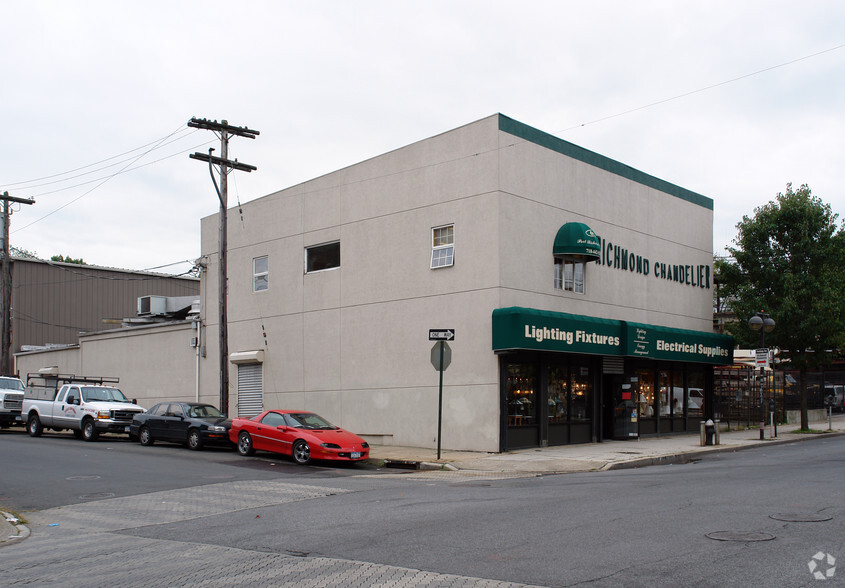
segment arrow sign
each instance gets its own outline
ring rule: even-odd
[[[429,329],[429,341],[447,341],[454,340],[455,336],[455,329]]]

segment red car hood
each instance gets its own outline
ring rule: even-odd
[[[348,448],[361,446],[366,441],[357,435],[341,429],[331,430],[309,429],[299,429],[298,431],[303,437],[310,436],[321,443],[333,443],[339,445],[343,448]]]

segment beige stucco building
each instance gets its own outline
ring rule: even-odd
[[[451,364],[443,375],[442,447],[486,451],[691,430],[697,431],[714,364],[730,362],[732,340],[712,334],[712,200],[586,150],[501,115],[495,115],[244,204],[240,215],[230,210],[228,225],[228,323],[232,414],[254,414],[262,408],[310,409],[378,443],[431,447],[437,443],[439,374],[432,365],[431,329],[454,329]],[[201,363],[203,390],[217,382],[217,215],[202,219],[202,253],[206,263],[203,314],[206,359]]]

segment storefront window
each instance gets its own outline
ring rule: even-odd
[[[536,421],[535,383],[536,377],[534,364],[512,364],[507,367],[508,376],[507,387],[508,426],[517,426],[534,425]]]
[[[550,423],[556,423],[565,422],[567,418],[568,376],[568,369],[565,367],[560,367],[556,366],[549,369],[548,398],[548,419]]]
[[[704,371],[701,367],[690,368],[688,375],[688,387],[687,391],[688,395],[687,399],[688,415],[690,417],[700,418],[704,413],[704,392],[705,382]]]
[[[572,406],[571,421],[590,421],[590,416],[589,407],[591,398],[593,393],[589,365],[583,364],[573,363],[571,367],[571,400]]]
[[[671,372],[668,370],[659,370],[658,375],[659,403],[659,412],[662,417],[666,417],[671,416],[673,407],[672,404],[672,396],[670,395],[671,387]]]

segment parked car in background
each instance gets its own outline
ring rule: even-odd
[[[157,441],[165,441],[184,444],[192,450],[198,450],[207,444],[231,445],[228,434],[232,422],[213,405],[202,403],[169,401],[159,403],[146,412],[135,416],[130,427],[130,436],[137,438],[142,445],[148,446]]]
[[[13,425],[22,425],[23,421],[21,416],[21,412],[24,395],[25,387],[23,383],[19,378],[11,377],[0,377],[0,427],[4,428]]]
[[[831,405],[834,412],[845,412],[845,385],[826,385],[824,388],[824,398],[831,398]]]
[[[352,462],[366,460],[369,455],[369,445],[363,438],[333,425],[315,413],[290,410],[268,410],[250,419],[244,418],[234,418],[229,433],[229,439],[236,444],[240,454],[246,456],[253,455],[257,449],[291,456],[294,461],[302,465],[307,464],[313,459]]]

